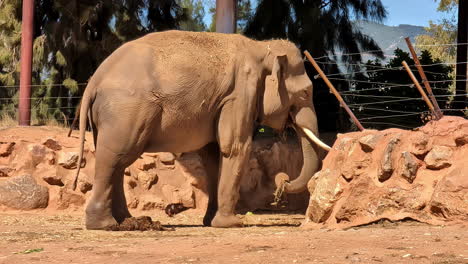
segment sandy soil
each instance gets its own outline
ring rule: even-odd
[[[54,214],[44,211],[32,213],[19,213],[9,212],[0,214],[0,263],[188,263],[440,263],[468,263],[468,229],[461,227],[449,227],[431,226],[415,222],[402,222],[396,223],[384,222],[343,231],[305,230],[298,226],[304,218],[302,215],[257,214],[242,216],[246,227],[233,229],[220,229],[201,227],[202,213],[194,211],[186,211],[172,218],[159,214],[150,216],[167,226],[171,224],[176,231],[115,232],[105,231],[89,231],[83,229],[83,220],[81,212]]]

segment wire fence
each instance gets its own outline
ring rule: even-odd
[[[414,120],[427,120],[431,113],[425,104],[423,98],[416,93],[415,83],[399,83],[388,81],[373,81],[364,79],[383,73],[402,74],[408,76],[404,66],[389,67],[391,66],[357,63],[336,62],[329,59],[335,56],[348,56],[381,55],[394,58],[395,54],[387,54],[379,50],[370,50],[357,53],[336,53],[314,58],[318,64],[323,67],[328,65],[345,66],[340,68],[351,69],[343,73],[331,73],[325,75],[329,80],[336,83],[346,83],[348,90],[340,92],[350,107],[356,114],[361,123],[371,127],[398,127],[408,129],[414,128]],[[468,80],[457,78],[465,75],[448,74],[447,72],[440,72],[425,70],[435,66],[446,66],[453,67],[460,64],[467,64],[467,62],[436,62],[421,65],[428,76],[433,76],[427,82],[435,93],[434,97],[441,106],[443,112],[463,111],[468,112],[466,104],[468,93],[460,94],[455,94],[448,86]],[[43,112],[62,112],[61,117],[55,118],[56,121],[70,123],[77,107],[69,104],[70,100],[77,101],[81,96],[73,95],[69,96],[34,96],[26,98],[35,101],[31,109],[39,109]],[[17,92],[21,85],[5,85],[0,87],[0,112],[3,105],[9,104],[11,110],[13,105],[17,109],[19,98]],[[41,101],[56,100],[60,99],[67,102],[59,106],[54,105],[50,107],[41,105]],[[455,46],[461,44],[453,43],[439,44],[413,45],[418,48],[437,46]],[[66,86],[63,84],[30,84],[32,88]],[[465,103],[465,108],[450,109],[453,103]],[[419,71],[415,65],[411,65],[410,70],[414,75],[418,75]],[[2,96],[2,89],[10,91],[6,94],[11,95],[11,91],[15,92],[15,96]],[[88,83],[77,83],[78,86],[84,86]],[[390,94],[397,88],[397,94]],[[321,79],[318,74],[313,79]],[[468,45],[467,42],[460,45]],[[68,113],[67,117],[62,113]]]

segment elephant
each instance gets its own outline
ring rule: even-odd
[[[284,40],[257,41],[238,34],[228,34],[171,30],[149,34],[124,44],[103,61],[91,78],[84,92],[80,109],[79,128],[80,147],[78,164],[81,164],[86,126],[89,121],[93,134],[96,161],[94,184],[91,197],[85,209],[86,229],[103,229],[119,223],[131,216],[127,207],[123,186],[124,169],[130,165],[144,152],[164,152],[181,153],[199,150],[207,173],[208,207],[202,223],[206,226],[219,227],[237,227],[243,224],[235,214],[235,207],[239,197],[240,178],[247,168],[255,125],[261,124],[282,132],[288,126],[294,127],[300,141],[304,158],[303,167],[298,178],[284,185],[285,192],[294,193],[306,190],[307,182],[319,168],[318,147],[330,148],[319,140],[316,114],[312,100],[312,83],[306,74],[300,50],[291,42]],[[75,187],[80,169],[79,165],[74,180]]]

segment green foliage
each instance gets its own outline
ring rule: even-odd
[[[367,128],[373,128],[382,129],[392,127],[412,128],[420,126],[430,118],[429,110],[407,73],[402,66],[402,62],[406,61],[421,84],[422,85],[417,69],[414,65],[414,62],[409,53],[397,49],[394,53],[395,57],[387,65],[382,65],[379,60],[369,61],[366,64],[367,73],[354,76],[355,82],[350,82],[353,89],[352,95],[345,96],[345,100],[353,103],[349,105],[357,117],[363,124]],[[428,51],[424,50],[419,58],[422,65],[438,64],[437,65],[423,66],[429,82],[437,81],[431,84],[434,94],[441,96],[436,98],[441,108],[448,108],[449,104],[450,94],[449,88],[453,82],[449,76],[453,70],[452,67],[441,64],[439,59],[434,59]],[[378,70],[386,67],[387,70]],[[381,104],[378,102],[386,102]]]
[[[434,45],[425,47],[423,47],[432,53],[434,57],[446,62],[455,62],[456,56],[456,46],[435,45],[433,44],[442,43],[454,43],[457,35],[456,26],[453,21],[446,20],[442,20],[440,24],[433,23],[431,20],[429,23],[429,27],[424,28],[428,34],[417,36],[416,39],[416,45]]]
[[[459,0],[435,0],[437,3],[437,1],[439,2],[438,11],[446,12],[454,10],[458,5],[459,4]]]
[[[203,4],[201,0],[180,0],[179,4],[184,10],[184,14],[186,15],[186,19],[180,22],[180,29],[188,31],[206,31],[206,26],[203,21],[204,15],[205,17],[205,12]]]
[[[35,1],[35,12],[32,83],[34,84],[31,90],[33,119],[40,123],[51,118],[64,121],[69,118],[73,118],[75,111],[73,107],[79,103],[79,94],[83,92],[85,86],[77,85],[87,81],[104,59],[123,43],[151,32],[169,29],[179,28],[182,22],[191,21],[193,27],[198,26],[203,16],[202,0],[168,0],[148,1],[144,0],[128,1],[117,0],[111,1],[80,1],[59,0],[55,1]],[[0,5],[0,85],[19,85],[19,64],[21,33],[21,0],[1,0]],[[13,116],[17,107],[17,99],[18,87],[0,88],[0,110]],[[193,4],[193,8],[183,9],[180,5],[181,1],[187,4]],[[186,15],[187,10],[192,13]]]

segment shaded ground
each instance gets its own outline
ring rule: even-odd
[[[0,263],[157,263],[441,263],[468,263],[468,229],[461,227],[438,227],[412,222],[389,223],[384,222],[363,227],[349,229],[345,231],[305,230],[298,226],[304,217],[300,215],[256,214],[244,216],[244,222],[248,227],[233,229],[220,229],[201,227],[202,213],[188,210],[172,218],[162,215],[150,215],[155,220],[159,220],[164,225],[170,224],[175,227],[175,231],[116,232],[83,230],[82,213],[60,214],[43,212],[37,213],[1,213],[0,218]]]

